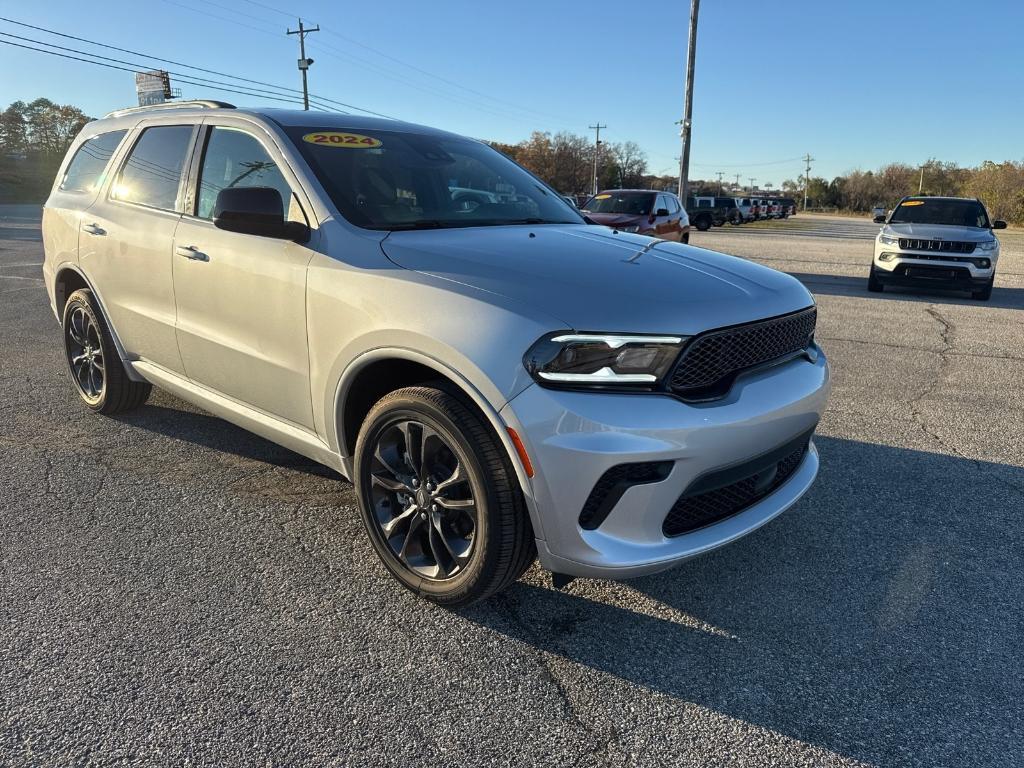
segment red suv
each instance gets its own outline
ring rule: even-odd
[[[689,220],[676,195],[672,193],[647,190],[605,190],[592,197],[582,208],[582,212],[589,218],[597,223],[626,232],[633,232],[663,239],[689,243]]]

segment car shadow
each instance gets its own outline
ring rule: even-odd
[[[173,396],[154,390],[154,398],[167,399],[172,405],[163,405],[151,402],[134,411],[112,417],[122,423],[160,435],[240,457],[320,476],[342,479],[340,475],[327,467],[220,418],[193,410],[191,406],[176,400]]]
[[[841,296],[853,296],[865,298],[910,301],[918,300],[932,303],[961,304],[984,308],[1024,309],[1024,289],[995,286],[989,300],[984,302],[972,299],[967,292],[934,289],[926,287],[886,287],[882,293],[872,293],[867,290],[867,269],[863,278],[813,273],[787,272],[792,276],[801,281],[812,293]]]
[[[553,656],[610,676],[609,686],[638,686],[826,749],[846,757],[884,764],[992,764],[1024,753],[1018,724],[1024,720],[1020,596],[1024,593],[1020,525],[1024,469],[841,439],[817,438],[823,464],[818,482],[798,505],[750,537],[664,573],[598,589],[594,582],[576,581],[561,591],[522,581],[489,603],[463,612],[468,619]]]

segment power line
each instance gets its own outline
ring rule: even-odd
[[[39,48],[6,40],[0,40],[0,44],[7,45],[68,59],[131,73],[138,73],[144,70],[138,70],[81,57],[62,53],[56,51]],[[186,84],[193,85],[211,90],[279,101],[293,103],[302,103],[298,98],[293,99],[285,96],[265,96],[227,87],[197,82],[178,76],[178,81]]]
[[[340,33],[325,26],[322,31],[326,34],[361,48],[394,63],[450,86],[466,92],[478,98],[488,99],[492,102],[510,107],[518,111],[556,120],[564,123],[568,118],[537,110],[497,97],[490,93],[480,91],[427,70],[391,55],[386,52]],[[266,3],[255,0],[242,0],[248,4],[291,18],[295,17],[295,11],[290,13]],[[320,48],[326,47],[322,41],[315,45]],[[474,106],[481,107],[477,102],[468,102]],[[420,87],[407,82],[412,87]]]
[[[142,67],[143,69],[131,71],[137,72],[144,71],[147,65],[129,61],[104,56],[26,37],[0,31],[0,35],[56,49],[115,63],[127,65],[133,67]],[[189,84],[198,84],[212,86],[235,86],[235,83],[227,83],[178,72],[170,71],[169,73],[179,78],[186,77],[198,82]],[[251,95],[259,97],[283,97],[291,101],[299,102],[298,96],[290,96],[273,91],[261,89],[245,87],[246,95]]]
[[[142,57],[148,59],[248,83],[265,86],[276,90],[302,94],[301,90],[234,75],[136,51],[61,32],[51,29],[18,21],[0,16],[0,20],[17,25],[60,37],[77,41],[104,48]],[[334,105],[393,120],[397,118],[313,93],[310,97],[321,103],[317,106]],[[47,46],[121,63],[129,63],[89,52],[85,52],[29,38],[24,38],[8,33],[0,33],[12,37]],[[186,73],[176,73],[179,78],[183,76],[201,80],[205,79]],[[262,90],[243,86],[236,86],[257,92]],[[237,91],[242,95],[262,95],[260,94],[248,94]],[[293,101],[300,103],[297,95]],[[325,107],[329,112],[331,107]]]

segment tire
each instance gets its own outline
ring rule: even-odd
[[[994,275],[989,281],[981,290],[972,291],[971,296],[973,300],[986,301],[990,300],[994,284]]]
[[[532,528],[510,459],[490,427],[463,399],[438,386],[407,387],[384,396],[368,413],[358,435],[355,456],[355,478],[362,519],[374,549],[390,573],[407,588],[433,602],[453,608],[469,605],[499,592],[518,579],[537,555]]]
[[[126,412],[139,407],[147,400],[151,391],[150,383],[132,381],[129,377],[115,346],[107,324],[90,289],[80,289],[71,294],[65,305],[62,320],[65,354],[72,380],[83,403],[93,411],[107,415]]]
[[[696,228],[700,231],[707,231],[711,228],[712,224],[710,217],[703,215],[696,218],[695,224]]]
[[[687,232],[682,235],[681,240],[682,244],[689,244],[689,232]]]
[[[872,263],[869,273],[867,287],[869,292],[873,292],[880,293],[884,291],[884,286],[881,281],[877,277],[874,265]]]

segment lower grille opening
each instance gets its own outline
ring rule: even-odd
[[[673,462],[669,461],[620,464],[608,469],[599,479],[586,500],[579,517],[579,525],[588,531],[598,528],[621,498],[625,491],[635,485],[659,482],[667,478],[671,470]]]
[[[741,512],[775,491],[790,478],[800,464],[809,447],[810,431],[776,450],[741,465],[703,475],[693,482],[674,504],[663,522],[663,534],[668,537],[679,536],[718,522]]]

